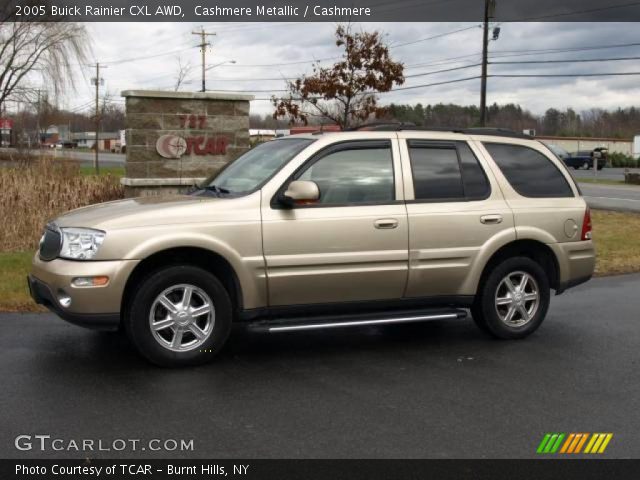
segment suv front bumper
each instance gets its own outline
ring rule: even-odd
[[[60,259],[44,262],[36,254],[33,260],[31,273],[28,277],[28,283],[31,295],[35,302],[48,308],[65,320],[78,325],[99,330],[116,330],[120,323],[120,311],[125,284],[134,268],[138,264],[138,260],[109,261],[72,261]],[[109,279],[105,286],[75,287],[72,282],[76,277],[94,277],[106,275]]]

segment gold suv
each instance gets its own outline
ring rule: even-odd
[[[140,353],[161,366],[202,363],[221,350],[235,321],[272,333],[315,329],[410,322],[464,317],[468,308],[477,325],[498,338],[523,338],[539,328],[548,310],[551,288],[558,294],[591,278],[595,260],[589,209],[564,165],[543,143],[511,131],[482,129],[432,131],[381,125],[355,131],[296,135],[271,141],[255,147],[188,194],[169,197],[128,199],[77,209],[47,224],[28,280],[33,298],[70,322],[98,329],[124,329]]]

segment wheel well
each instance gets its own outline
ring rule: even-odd
[[[145,278],[159,269],[174,265],[189,265],[198,267],[208,271],[216,276],[228,292],[234,308],[234,317],[242,308],[242,293],[238,278],[231,264],[222,256],[212,251],[196,247],[178,247],[157,252],[142,260],[133,271],[126,282],[121,308],[121,312],[125,313],[135,290],[135,286]]]
[[[486,277],[495,265],[508,258],[516,256],[522,256],[530,258],[538,263],[546,273],[549,281],[550,287],[556,291],[559,287],[559,268],[556,256],[548,246],[541,242],[533,240],[517,240],[502,247],[493,254],[484,269],[480,279],[480,285],[484,281]]]

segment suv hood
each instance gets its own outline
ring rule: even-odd
[[[231,199],[223,198],[177,195],[173,196],[151,197],[143,197],[120,200],[92,205],[73,210],[55,219],[57,225],[63,227],[84,227],[104,230],[116,228],[127,228],[168,224],[191,223],[202,222],[204,217],[209,217],[217,211],[221,211],[220,204],[224,204],[228,208],[228,203]]]

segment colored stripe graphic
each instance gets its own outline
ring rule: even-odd
[[[565,436],[565,433],[547,433],[543,438],[537,449],[537,453],[556,453],[560,446]]]
[[[567,434],[554,432],[545,434],[536,451],[539,454],[553,454],[557,453],[564,454],[577,454],[581,453],[592,454],[602,454],[606,449],[613,436],[613,433],[571,433]]]
[[[587,446],[584,453],[592,453],[590,454],[599,453],[603,453],[608,445],[613,435],[614,434],[608,433],[594,433]]]

